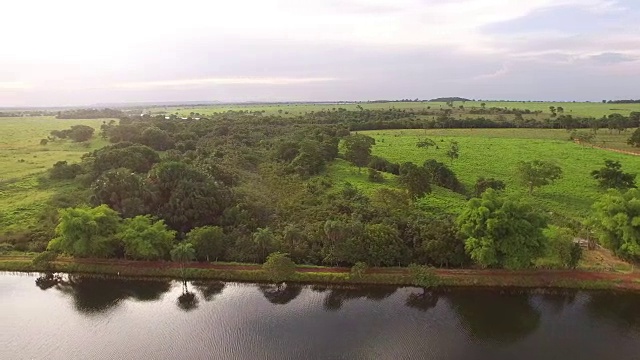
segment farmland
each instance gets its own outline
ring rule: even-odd
[[[625,171],[640,174],[640,157],[579,145],[569,141],[567,132],[563,130],[543,129],[539,130],[529,129],[444,129],[440,130],[400,130],[359,132],[376,139],[372,153],[397,163],[410,162],[421,164],[429,158],[448,164],[468,189],[472,189],[477,177],[493,177],[506,182],[506,194],[530,199],[535,204],[559,217],[580,221],[589,214],[591,204],[603,193],[590,176],[590,172],[603,166],[605,159],[620,161]],[[536,190],[531,197],[517,179],[516,170],[518,161],[549,160],[556,162],[563,170],[563,177],[553,184]],[[397,187],[396,176],[386,174],[385,183],[375,184],[367,181],[367,173],[349,165],[345,162],[335,162],[330,171],[338,181],[349,182],[370,192],[379,187]],[[457,214],[466,202],[465,197],[442,188],[436,188],[434,193],[420,200],[420,206],[431,211]],[[460,158],[451,162],[445,153],[450,141],[458,141],[460,148]],[[604,134],[608,144],[615,144],[624,149],[628,134]],[[416,143],[426,137],[433,139],[440,149],[425,149],[416,147]]]
[[[358,110],[360,105],[363,109],[375,110],[392,108],[412,110],[435,109],[445,109],[450,107],[444,102],[376,102],[370,103],[364,102],[362,103],[345,103],[337,104],[333,103],[321,104],[294,103],[288,104],[256,104],[246,105],[240,104],[230,105],[226,104],[216,105],[165,107],[153,107],[146,110],[153,114],[162,113],[172,114],[177,113],[182,116],[188,116],[192,113],[204,115],[229,111],[264,111],[266,115],[296,116],[309,112],[341,108],[352,111]],[[459,115],[466,116],[466,109],[481,108],[483,103],[486,108],[499,108],[518,109],[543,112],[538,117],[550,117],[550,106],[563,108],[565,114],[580,117],[591,117],[598,118],[614,113],[619,113],[627,117],[632,111],[640,111],[640,104],[614,104],[590,102],[527,102],[511,101],[507,102],[493,101],[464,101],[453,102],[453,107]],[[461,111],[460,106],[464,106]]]
[[[103,120],[99,119],[83,120],[63,120],[44,116],[36,117],[0,118],[0,187],[0,235],[24,229],[35,224],[49,200],[55,193],[75,187],[71,184],[50,184],[43,176],[45,171],[58,161],[77,161],[85,153],[105,145],[106,141],[99,138],[97,133],[91,141],[83,143],[75,143],[70,140],[58,140],[40,146],[40,140],[47,137],[52,130],[57,130],[68,128],[73,125],[82,124],[88,125],[98,129]]]

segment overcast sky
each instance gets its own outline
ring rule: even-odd
[[[640,97],[640,0],[224,0],[182,0],[178,1],[150,0],[22,0],[3,3],[0,33],[0,106],[27,106],[78,105],[109,102],[202,101],[366,100],[458,96],[487,99],[532,100],[593,100]]]

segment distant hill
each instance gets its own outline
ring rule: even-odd
[[[444,102],[463,101],[473,101],[471,100],[466,98],[456,97],[441,97],[439,98],[435,98],[427,101],[432,102]]]

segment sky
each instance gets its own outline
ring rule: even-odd
[[[127,102],[184,101],[332,101],[336,100],[421,99],[450,96],[489,100],[530,100],[587,101],[640,98],[640,1],[636,0],[222,0],[113,0],[100,2],[81,0],[23,0],[4,3],[0,32],[0,106],[61,106]]]

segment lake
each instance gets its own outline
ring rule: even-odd
[[[58,283],[35,274],[0,273],[0,359],[395,359],[640,359],[640,294],[607,292],[456,289],[427,292],[417,288],[306,286],[292,285],[277,287],[268,285],[213,282],[188,282],[186,290],[196,296],[182,296],[185,287],[178,281],[164,281],[99,279],[75,275],[62,275]]]

